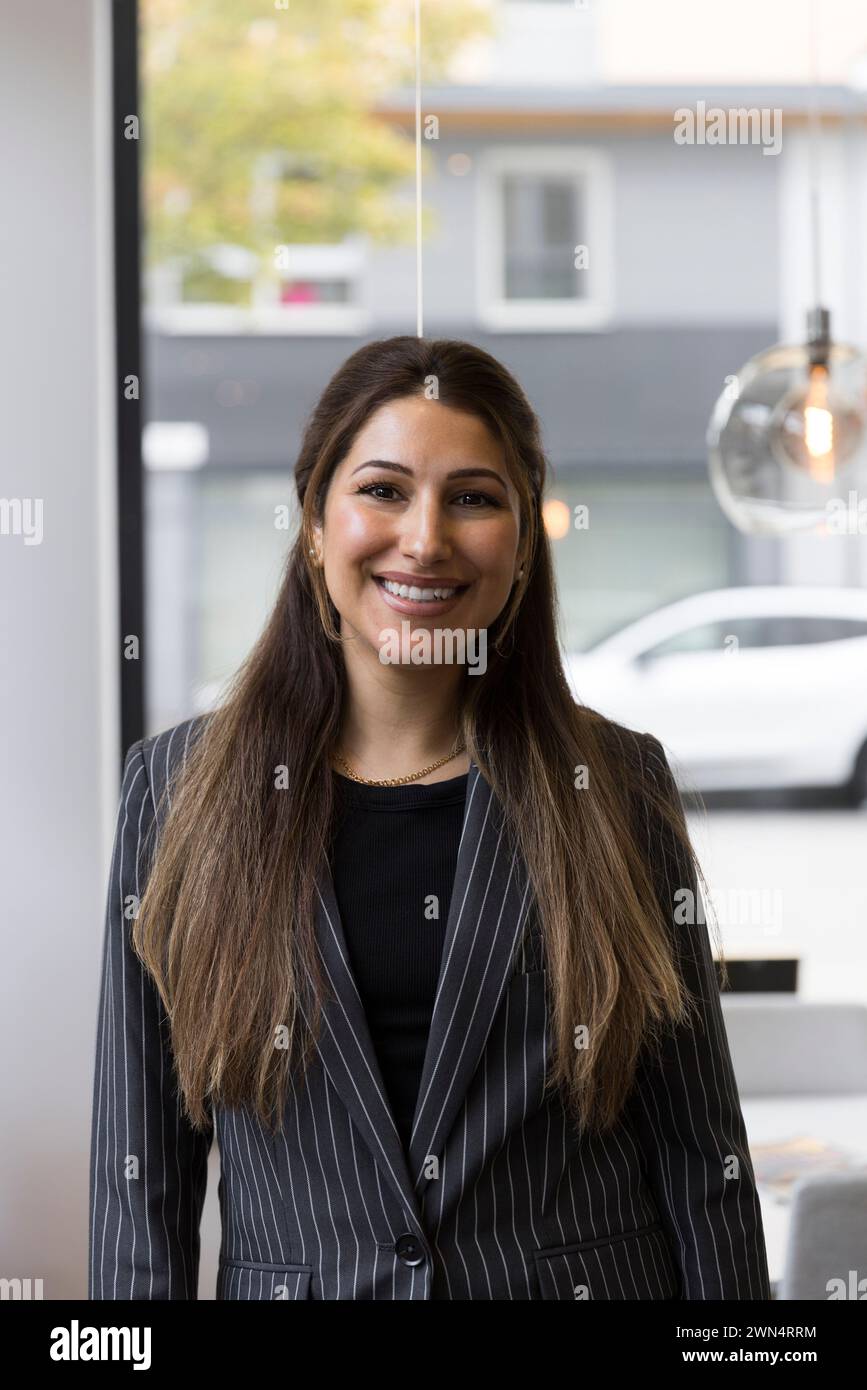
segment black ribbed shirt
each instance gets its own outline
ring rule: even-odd
[[[332,876],[350,962],[365,1012],[386,1090],[404,1146],[408,1147],[438,981],[465,806],[468,774],[429,785],[411,784],[398,787],[368,787],[336,773],[338,815],[331,853]]]

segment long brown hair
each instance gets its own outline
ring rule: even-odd
[[[314,933],[315,884],[330,842],[335,810],[330,755],[338,743],[346,681],[336,611],[310,558],[312,522],[321,519],[330,479],[364,421],[385,402],[433,391],[442,403],[478,416],[502,443],[508,471],[520,498],[524,572],[488,635],[488,670],[463,683],[461,710],[465,745],[500,801],[526,861],[543,938],[552,999],[553,1054],[547,1084],[560,1089],[579,1126],[606,1128],[614,1123],[630,1090],[642,1046],[685,1018],[691,1005],[677,968],[670,909],[653,878],[654,847],[642,829],[654,823],[688,871],[699,874],[677,797],[644,777],[638,741],[596,712],[575,702],[562,667],[552,563],[541,511],[547,469],[538,420],[519,384],[495,357],[464,341],[420,339],[407,335],[369,343],[353,353],[330,380],[307,423],[294,473],[302,517],[272,614],[218,707],[208,714],[177,779],[133,932],[133,945],[154,978],[168,1012],[178,1081],[191,1123],[204,1126],[212,1105],[248,1106],[267,1127],[281,1125],[289,1072],[307,1065],[319,1025],[323,982]],[[586,1024],[592,1047],[575,1048],[576,1025]],[[588,786],[576,791],[575,768],[586,767]]]

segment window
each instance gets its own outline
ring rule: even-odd
[[[478,313],[483,324],[490,329],[565,330],[598,327],[609,319],[611,279],[610,178],[608,163],[598,150],[527,146],[488,150],[480,159],[477,252]]]
[[[767,646],[767,620],[763,618],[735,618],[707,623],[686,629],[662,641],[643,654],[646,659],[689,653],[708,652],[725,653],[733,638],[737,639],[737,649],[759,648]]]
[[[698,625],[667,638],[643,654],[645,659],[692,652],[724,652],[732,637],[736,638],[738,649],[763,648],[814,644],[867,637],[867,620],[818,616],[780,615],[779,616],[741,617]]]
[[[366,251],[361,237],[349,237],[332,245],[286,244],[279,252],[279,263],[267,268],[257,260],[242,276],[226,273],[227,248],[216,248],[179,267],[161,267],[150,275],[146,323],[149,328],[166,333],[234,333],[339,334],[356,335],[367,328],[370,316],[359,304]]]
[[[148,728],[154,732],[213,706],[259,634],[280,584],[288,541],[297,522],[297,504],[283,472],[239,466],[235,468],[174,469],[166,467],[148,473],[147,524],[149,591],[148,622],[152,637],[147,674]],[[278,508],[289,505],[291,530],[277,527]]]
[[[356,335],[366,330],[370,317],[361,305],[367,250],[365,237],[352,234],[332,243],[279,242],[278,194],[288,186],[314,185],[328,176],[320,160],[279,151],[262,153],[254,168],[251,202],[262,227],[273,227],[275,235],[273,256],[256,254],[241,246],[221,245],[206,248],[199,254],[156,267],[148,274],[148,326],[169,333],[240,333],[251,332]]]
[[[503,180],[504,256],[505,297],[508,301],[540,299],[563,300],[587,295],[584,275],[577,275],[573,265],[575,246],[583,243],[584,206],[580,188],[573,180],[549,175],[505,175]]]
[[[768,620],[768,645],[781,646],[814,644],[855,639],[867,637],[867,620],[818,616],[779,616]]]

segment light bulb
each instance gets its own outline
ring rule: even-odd
[[[831,484],[853,459],[862,440],[865,422],[862,412],[832,386],[827,366],[816,362],[810,366],[807,381],[798,384],[783,396],[774,410],[769,424],[768,437],[771,448],[780,462],[802,470],[820,484]]]
[[[707,434],[710,481],[724,514],[744,533],[764,536],[822,532],[827,526],[828,504],[841,494],[841,474],[845,471],[845,487],[867,487],[867,360],[856,348],[831,339],[829,314],[820,308],[809,314],[806,341],[798,344],[777,344],[752,357],[726,385],[714,407]]]
[[[572,518],[568,505],[560,499],[550,498],[543,504],[542,513],[546,533],[552,539],[561,539],[569,532]]]

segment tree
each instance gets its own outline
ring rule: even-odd
[[[277,243],[334,243],[353,231],[386,243],[408,239],[415,233],[413,204],[394,197],[394,190],[413,173],[415,142],[377,115],[375,105],[392,88],[414,83],[413,0],[142,0],[143,95],[143,188],[147,222],[146,264],[150,266],[221,243],[242,247],[270,261]],[[483,0],[437,0],[422,6],[422,76],[425,83],[441,78],[462,43],[490,31],[489,9]]]

